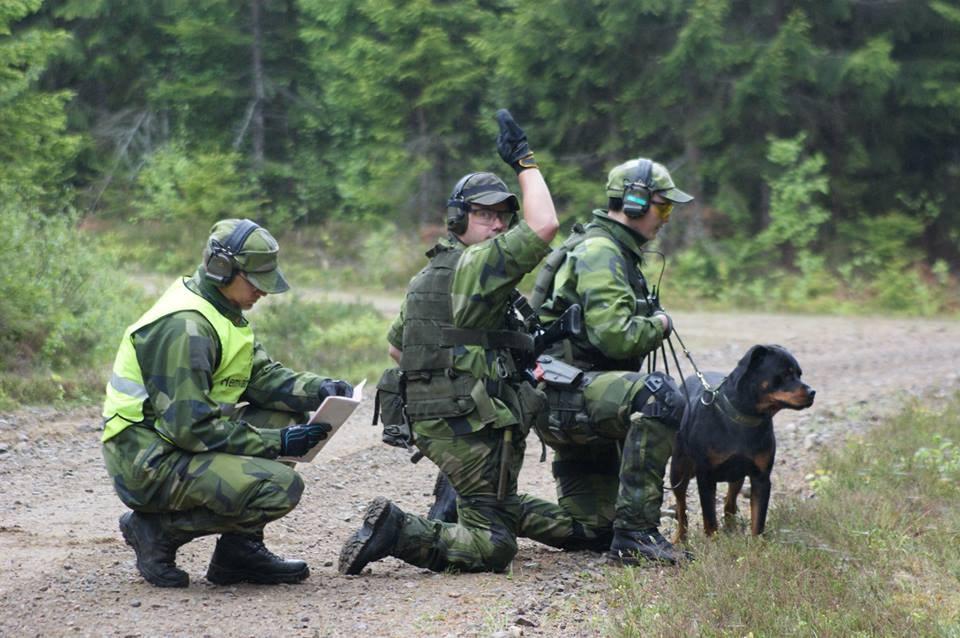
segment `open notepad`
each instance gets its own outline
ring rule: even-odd
[[[301,462],[309,462],[313,460],[321,449],[329,442],[348,418],[355,410],[361,401],[363,388],[366,380],[365,379],[354,387],[352,396],[327,396],[317,410],[311,414],[308,423],[327,422],[332,428],[326,439],[322,440],[301,457],[282,457],[277,460],[283,460]]]

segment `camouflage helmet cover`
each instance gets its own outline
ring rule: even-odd
[[[257,226],[232,253],[232,259],[239,271],[243,272],[246,279],[254,286],[263,292],[273,294],[284,292],[289,289],[289,285],[278,265],[279,257],[279,245],[273,236],[264,228]],[[207,264],[209,257],[217,245],[229,249],[226,243],[235,229],[244,220],[236,219],[227,219],[216,222],[212,228],[203,253],[203,265]]]
[[[650,183],[646,185],[653,192],[674,203],[686,203],[695,199],[691,195],[677,188],[665,166],[656,162],[652,162]],[[609,172],[606,188],[608,198],[624,198],[625,188],[629,185],[637,182],[640,177],[639,173],[641,158],[630,160],[615,167]]]

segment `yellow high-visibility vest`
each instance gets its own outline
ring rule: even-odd
[[[106,387],[106,397],[103,409],[104,425],[102,441],[107,441],[130,425],[144,421],[143,406],[148,397],[132,338],[134,332],[166,316],[180,311],[189,310],[200,312],[215,329],[221,345],[220,363],[214,372],[210,397],[224,407],[232,407],[247,387],[252,371],[254,336],[250,325],[238,327],[201,296],[186,287],[185,278],[175,281],[148,311],[126,329],[115,359],[111,378]],[[156,412],[161,413],[166,406],[154,406]]]

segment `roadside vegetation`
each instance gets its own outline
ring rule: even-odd
[[[706,540],[694,526],[690,544],[698,560],[667,578],[648,579],[640,568],[609,572],[610,603],[621,610],[611,624],[613,636],[700,636],[711,637],[810,636],[844,638],[852,636],[921,636],[960,637],[960,441],[960,393],[941,410],[932,411],[917,403],[820,459],[810,479],[815,497],[805,500],[790,497],[775,504],[763,538],[751,538],[743,531]]]

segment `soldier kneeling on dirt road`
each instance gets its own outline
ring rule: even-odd
[[[533,387],[514,357],[514,350],[533,352],[534,339],[510,324],[515,286],[547,253],[559,225],[550,193],[531,151],[525,134],[505,109],[498,112],[500,131],[497,144],[501,158],[515,170],[523,197],[523,206],[500,178],[489,172],[468,173],[455,186],[448,201],[447,226],[451,233],[427,253],[430,263],[411,280],[400,315],[389,331],[390,354],[400,365],[386,372],[377,387],[403,399],[402,414],[381,415],[385,424],[402,424],[408,428],[404,438],[440,467],[460,493],[458,524],[449,524],[403,512],[387,498],[379,497],[367,507],[362,526],[343,545],[338,570],[345,574],[359,574],[367,564],[389,556],[435,571],[502,572],[508,568],[517,550],[516,536],[521,500],[517,493],[517,479],[524,456],[525,438],[534,418],[545,409],[545,396]]]
[[[175,565],[176,549],[194,538],[221,533],[205,578],[220,586],[244,581],[265,584],[300,582],[310,574],[307,564],[300,560],[285,560],[268,551],[263,542],[264,525],[289,513],[299,502],[305,483],[289,464],[275,459],[300,456],[328,435],[329,424],[297,425],[329,395],[351,395],[351,385],[307,372],[294,372],[271,360],[242,314],[261,298],[290,288],[278,266],[279,245],[268,231],[249,220],[228,219],[214,224],[201,263],[192,278],[178,278],[151,308],[124,332],[106,391],[102,448],[106,466],[119,498],[132,510],[119,518],[123,538],[135,549],[137,569],[148,582],[159,587],[187,587],[189,575]]]

